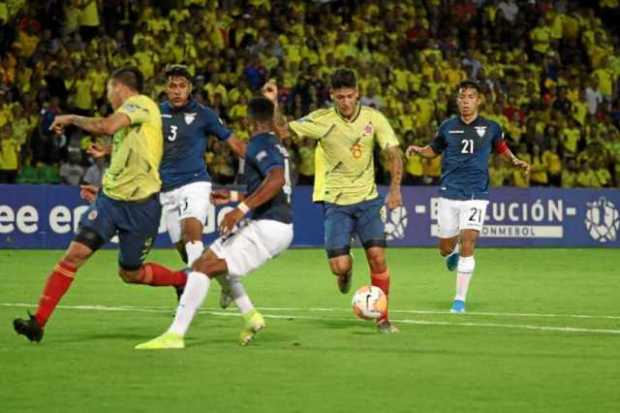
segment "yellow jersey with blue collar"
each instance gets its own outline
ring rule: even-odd
[[[142,95],[136,95],[127,99],[116,112],[126,114],[130,120],[130,125],[117,131],[113,137],[113,146],[110,165],[106,171],[103,180],[103,192],[112,199],[123,201],[136,201],[143,200],[160,191],[161,183],[159,172],[159,168],[163,152],[163,137],[161,116],[158,105],[149,97]]]
[[[383,150],[399,144],[394,132],[385,116],[375,109],[365,106],[359,105],[354,116],[350,120],[342,117],[335,107],[317,110],[298,120],[289,123],[289,127],[298,138],[305,137],[318,140],[315,156],[315,179],[313,197],[313,202],[327,202],[339,205],[351,205],[378,197],[375,180],[373,149],[376,143]]]

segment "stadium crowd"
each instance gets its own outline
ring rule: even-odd
[[[412,0],[386,1],[168,0],[8,0],[0,3],[0,183],[99,183],[106,163],[89,159],[85,151],[95,138],[71,129],[62,137],[52,136],[49,127],[59,113],[104,114],[111,112],[105,100],[106,79],[114,68],[134,64],[146,75],[146,92],[159,101],[165,99],[164,66],[174,63],[186,63],[194,74],[194,99],[213,108],[238,135],[247,139],[246,104],[268,78],[275,78],[280,86],[282,105],[290,118],[297,118],[316,108],[329,105],[328,74],[339,65],[355,68],[360,76],[361,103],[376,107],[388,117],[403,145],[424,144],[431,140],[440,120],[455,113],[455,86],[467,78],[479,81],[485,92],[483,115],[500,123],[516,155],[532,164],[531,175],[505,168],[497,158],[491,161],[490,173],[492,186],[620,187],[620,65],[619,4],[618,0],[580,1]],[[233,182],[236,172],[235,160],[227,145],[212,139],[206,155],[211,174],[221,183]],[[427,160],[414,156],[406,159],[405,184],[437,184],[441,158]],[[295,161],[299,184],[312,184],[314,172],[314,150],[312,141],[287,142]],[[384,167],[378,164],[376,173],[379,183],[389,180]]]

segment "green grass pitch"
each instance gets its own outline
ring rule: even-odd
[[[43,342],[37,345],[14,333],[10,321],[35,305],[48,272],[62,252],[58,251],[0,251],[0,412],[456,412],[620,412],[620,249],[483,249],[477,251],[477,266],[470,290],[467,315],[448,314],[454,290],[454,274],[447,272],[435,249],[392,249],[387,253],[392,275],[391,314],[402,333],[390,336],[376,334],[373,324],[355,319],[350,309],[351,296],[338,294],[334,277],[329,274],[322,250],[290,250],[244,280],[249,294],[267,319],[268,327],[245,349],[236,344],[241,322],[233,307],[223,312],[216,307],[220,288],[213,284],[205,306],[188,333],[187,349],[153,352],[133,350],[133,346],[163,332],[171,321],[176,302],[173,290],[123,284],[116,274],[116,251],[100,251],[78,274],[73,286],[48,324]],[[354,288],[368,283],[368,273],[362,250],[355,250]],[[148,258],[178,268],[179,261],[174,251],[156,249]]]

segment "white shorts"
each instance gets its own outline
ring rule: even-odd
[[[187,218],[194,218],[205,224],[210,204],[210,196],[212,185],[210,182],[199,181],[188,184],[167,192],[160,193],[160,202],[162,205],[162,213],[165,219],[167,229],[172,243],[176,243],[181,240],[181,221]]]
[[[481,231],[483,227],[487,207],[489,200],[453,200],[440,197],[438,207],[438,232],[439,238],[451,238],[456,236],[463,230],[468,229]]]
[[[209,247],[217,257],[226,261],[229,276],[238,277],[244,276],[258,268],[270,259],[276,256],[288,248],[293,238],[293,225],[273,220],[250,220],[248,224],[229,237],[220,237]]]

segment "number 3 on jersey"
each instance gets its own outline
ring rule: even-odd
[[[176,140],[177,136],[177,134],[178,126],[174,125],[171,125],[170,128],[170,133],[167,137],[168,141],[173,142]]]
[[[462,150],[461,153],[466,154],[473,154],[474,152],[474,140],[472,139],[463,139],[461,142],[462,146]]]

